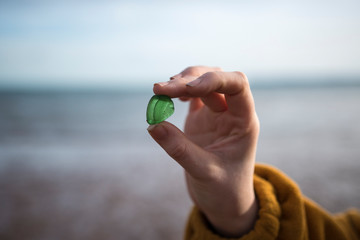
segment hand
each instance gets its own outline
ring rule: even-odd
[[[259,124],[255,109],[254,102],[246,76],[239,72],[223,72],[219,68],[197,67],[190,67],[171,78],[169,82],[156,83],[153,90],[155,94],[167,95],[173,98],[178,97],[183,100],[191,100],[184,133],[168,122],[163,122],[159,124],[150,126],[148,130],[151,135],[167,153],[185,169],[188,189],[191,198],[217,232],[226,237],[238,237],[248,232],[253,228],[257,215],[257,203],[255,197],[253,185],[253,177],[257,142],[259,130]]]

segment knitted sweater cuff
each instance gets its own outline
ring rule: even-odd
[[[250,232],[240,238],[226,238],[222,237],[212,230],[212,229],[203,215],[197,207],[193,208],[189,218],[185,234],[185,239],[198,240],[204,239],[223,240],[235,239],[244,240],[267,239],[276,239],[278,235],[280,226],[280,222],[279,218],[281,213],[280,206],[277,199],[275,189],[271,183],[265,178],[255,173],[254,178],[254,186],[257,199],[259,206],[258,217],[254,227]],[[270,167],[261,166],[257,166],[257,170],[259,170],[262,176],[262,171],[268,171]]]

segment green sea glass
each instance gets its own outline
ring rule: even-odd
[[[165,120],[169,117],[174,113],[174,104],[170,97],[169,97],[165,95],[154,95],[150,100],[147,107],[147,112],[146,114],[147,122],[151,125],[159,123]]]

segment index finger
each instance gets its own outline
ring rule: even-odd
[[[187,77],[182,77],[174,79],[170,81],[166,82],[155,83],[153,88],[153,92],[156,94],[161,95],[166,95],[172,98],[183,97],[192,97],[187,93],[186,88],[187,90],[186,84],[196,79],[198,77],[192,76],[185,76]]]
[[[197,79],[187,84],[187,92],[192,96],[205,97],[214,92],[221,93],[225,95],[226,100],[228,107],[228,111],[232,114],[236,116],[245,117],[250,115],[255,112],[255,106],[249,83],[247,79],[246,75],[240,72],[208,72],[203,75]]]
[[[174,98],[177,97],[187,97],[191,96],[187,93],[186,88],[186,84],[194,80],[205,73],[209,72],[218,71],[222,71],[221,68],[217,67],[197,66],[192,66],[185,69],[181,72],[182,73],[177,74],[170,78],[170,81],[166,82],[155,83],[154,86],[153,90],[155,94],[160,94],[167,95]]]

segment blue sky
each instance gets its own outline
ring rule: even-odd
[[[146,84],[153,81],[163,81],[188,65],[217,65],[228,71],[237,70],[245,72],[249,77],[269,81],[279,77],[294,76],[298,79],[307,80],[322,76],[360,77],[360,4],[359,0],[299,1],[116,1],[31,1],[1,0],[0,5],[0,86],[10,85],[17,86],[114,86]]]

